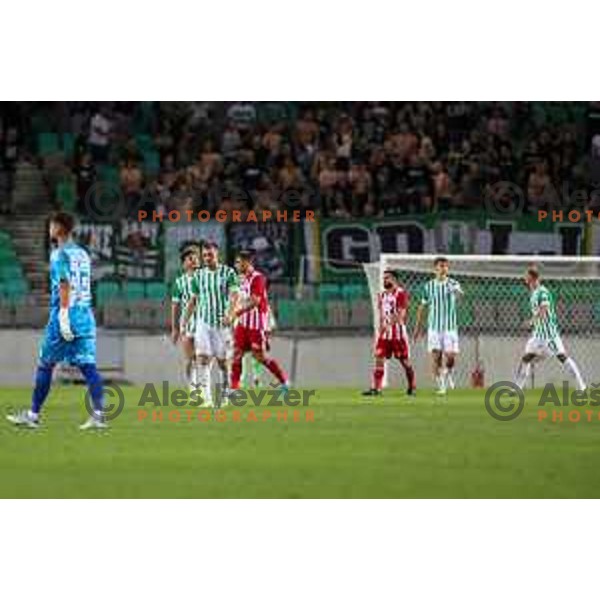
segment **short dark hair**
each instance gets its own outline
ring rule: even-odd
[[[49,222],[57,224],[68,234],[72,232],[75,226],[75,218],[69,213],[61,211],[52,214]]]
[[[395,271],[390,269],[386,269],[383,274],[386,275],[390,275],[396,279],[397,279],[397,275]]]
[[[219,250],[219,246],[217,242],[209,240],[205,240],[202,245],[203,248]]]
[[[448,263],[449,261],[447,257],[441,256],[439,256],[434,259],[434,267],[441,263]]]
[[[254,258],[254,253],[249,250],[238,250],[236,253],[236,257],[242,260],[252,262]]]
[[[540,274],[538,266],[535,264],[530,264],[527,269],[527,274],[534,279],[537,280],[540,278]]]
[[[180,254],[180,258],[181,262],[184,262],[186,258],[190,255],[194,254],[198,254],[197,253],[196,249],[192,246],[188,246],[187,248],[184,248]]]
[[[202,240],[198,241],[194,240],[184,240],[179,246],[179,250],[180,254],[189,249],[195,248],[199,250],[202,246],[203,241]]]

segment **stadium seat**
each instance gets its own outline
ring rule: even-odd
[[[69,160],[73,158],[75,149],[75,135],[72,133],[62,133],[62,147],[65,158]]]
[[[96,303],[98,307],[102,307],[110,300],[117,298],[121,295],[121,288],[119,282],[110,280],[98,281],[96,288]]]
[[[363,298],[369,298],[369,289],[367,285],[357,284],[348,284],[341,286],[342,297],[346,300],[353,301]]]
[[[276,318],[279,329],[293,328],[295,317],[295,301],[282,299],[276,303]]]
[[[154,150],[146,151],[143,153],[144,158],[144,170],[147,175],[155,175],[159,173],[160,167],[160,154]]]
[[[69,212],[75,212],[77,201],[77,195],[74,182],[71,178],[65,178],[57,183],[56,190],[56,198],[63,209]]]
[[[38,151],[41,156],[45,156],[56,153],[60,151],[59,142],[59,136],[55,133],[40,133],[38,136]]]
[[[342,296],[339,284],[326,283],[322,283],[319,287],[319,299],[324,301],[340,299]]]
[[[155,282],[148,282],[146,285],[146,289],[145,294],[147,298],[155,300],[164,300],[167,296],[167,287],[165,283],[161,281]]]
[[[143,299],[145,296],[145,283],[142,281],[129,281],[124,284],[123,289],[125,298],[130,301]]]

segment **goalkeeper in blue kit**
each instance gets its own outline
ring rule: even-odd
[[[33,428],[39,427],[41,410],[50,390],[53,371],[57,363],[64,362],[79,368],[87,383],[94,411],[80,429],[103,428],[107,426],[103,419],[103,390],[102,381],[96,367],[96,324],[92,306],[91,283],[91,261],[87,252],[72,241],[71,236],[74,226],[74,218],[66,213],[57,213],[50,219],[49,232],[51,242],[54,246],[50,256],[50,300],[49,319],[39,351],[39,357],[30,409],[6,417],[15,425]]]

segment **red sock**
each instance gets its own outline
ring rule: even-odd
[[[242,368],[242,361],[241,357],[239,358],[234,358],[232,362],[231,371],[231,389],[239,389],[240,385],[240,381]]]
[[[287,376],[284,370],[280,366],[276,360],[272,358],[266,358],[263,363],[264,365],[277,379],[281,384],[287,383]]]
[[[382,387],[382,383],[384,375],[384,368],[382,365],[381,367],[375,366],[373,373],[373,388],[380,391]]]
[[[401,363],[404,369],[408,384],[409,389],[416,389],[416,378],[415,374],[414,369],[411,365],[406,365],[408,364]]]

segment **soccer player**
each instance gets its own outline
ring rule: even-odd
[[[190,316],[185,328],[182,327],[183,313],[191,298],[193,281],[200,264],[199,248],[189,244],[184,246],[180,256],[181,260],[181,272],[174,281],[171,296],[171,337],[174,344],[180,343],[183,352],[185,363],[185,374],[191,390],[197,385],[196,378],[194,338],[196,329],[196,322],[195,315]]]
[[[267,356],[268,340],[268,333],[270,329],[269,316],[270,312],[267,293],[267,278],[253,266],[251,253],[243,250],[238,252],[235,263],[237,270],[241,277],[241,292],[239,305],[233,306],[230,318],[231,322],[237,320],[234,332],[234,355],[232,365],[232,389],[239,389],[243,357],[247,352],[251,352],[254,358],[271,372],[280,383],[284,390],[288,388],[288,379],[286,374],[279,364],[274,358]]]
[[[91,263],[88,253],[72,241],[71,236],[75,222],[71,215],[61,212],[51,217],[49,228],[51,243],[55,246],[50,255],[50,304],[49,319],[39,351],[39,359],[30,409],[7,417],[13,424],[34,428],[39,426],[41,409],[49,393],[55,365],[60,362],[66,362],[79,368],[87,383],[93,407],[93,413],[80,429],[106,428],[103,418],[103,396],[102,381],[96,367],[96,324],[91,302]]]
[[[395,272],[387,269],[383,276],[383,291],[378,294],[378,335],[375,346],[375,366],[372,379],[372,389],[363,392],[363,396],[380,396],[385,369],[385,361],[394,357],[398,359],[405,372],[408,384],[407,395],[414,396],[416,389],[416,383],[414,370],[409,358],[409,343],[406,331],[406,320],[409,297],[408,292],[399,284]]]
[[[192,282],[191,295],[182,324],[184,328],[194,312],[196,320],[195,344],[196,360],[196,380],[206,405],[213,405],[210,373],[211,359],[216,359],[220,372],[220,399],[226,404],[229,387],[228,359],[231,353],[231,325],[226,318],[232,306],[237,303],[239,291],[238,276],[233,268],[220,262],[217,243],[205,242],[202,249],[202,267],[197,270]]]
[[[554,306],[554,300],[548,289],[541,282],[538,266],[530,265],[525,274],[525,282],[530,292],[530,306],[532,313],[531,323],[533,331],[527,343],[517,371],[516,382],[519,387],[523,388],[530,372],[532,361],[537,360],[542,360],[548,356],[554,354],[568,373],[574,377],[579,392],[585,390],[586,386],[579,369],[573,358],[567,355],[561,338]]]
[[[443,396],[447,394],[448,387],[454,388],[453,371],[459,348],[457,317],[457,300],[463,293],[461,286],[457,281],[449,277],[449,260],[444,257],[437,257],[434,262],[434,277],[425,284],[420,305],[417,310],[414,336],[417,341],[422,334],[423,313],[427,310],[427,319],[428,349],[432,358],[432,369],[434,380],[437,386],[436,394]]]

